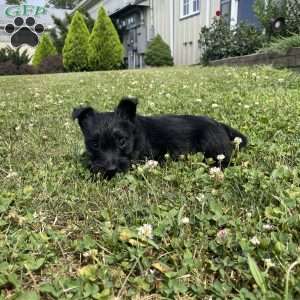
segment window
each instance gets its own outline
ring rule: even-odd
[[[183,15],[185,16],[189,14],[189,0],[183,0]]]
[[[223,17],[224,17],[226,21],[230,22],[231,14],[231,0],[221,0],[221,13]]]
[[[196,14],[198,14],[200,10],[200,0],[181,0],[181,5],[182,11],[181,16],[182,18],[190,16]]]
[[[200,7],[200,0],[193,0],[193,12],[199,12],[200,8],[199,5]]]

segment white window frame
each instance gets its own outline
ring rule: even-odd
[[[180,0],[180,8],[181,13],[180,15],[180,19],[182,19],[199,14],[200,12],[200,1],[202,0]],[[198,9],[194,10],[194,5],[198,6]],[[185,9],[186,5],[188,10],[189,11],[185,12]]]

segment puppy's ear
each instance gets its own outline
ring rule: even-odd
[[[136,107],[138,103],[138,99],[134,97],[125,97],[123,98],[122,98],[115,111],[120,117],[133,122],[135,120],[136,114]]]
[[[86,117],[90,115],[94,114],[94,111],[92,107],[78,107],[73,109],[72,116],[73,120],[78,119],[78,121],[80,121],[84,119]]]

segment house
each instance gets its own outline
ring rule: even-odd
[[[196,64],[200,62],[199,36],[201,27],[210,25],[212,18],[216,15],[216,11],[220,9],[220,0],[82,0],[75,9],[81,8],[85,8],[93,18],[96,18],[100,6],[104,7],[118,29],[125,51],[125,62],[129,68],[142,68],[145,66],[144,59],[145,50],[149,42],[156,34],[160,34],[165,42],[169,44],[176,65],[187,65]]]

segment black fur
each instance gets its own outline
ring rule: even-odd
[[[241,133],[227,125],[218,122],[206,116],[178,115],[168,115],[145,117],[136,114],[137,98],[124,97],[120,102],[114,112],[96,112],[92,107],[75,108],[72,115],[74,119],[78,119],[79,124],[84,136],[87,152],[90,159],[91,172],[96,173],[101,172],[105,177],[110,178],[118,172],[124,172],[129,169],[131,163],[135,163],[147,159],[162,161],[166,153],[169,153],[174,160],[181,154],[203,152],[206,158],[210,157],[216,159],[217,155],[224,154],[225,158],[221,165],[225,168],[228,165],[234,146],[232,142],[236,136],[242,139],[241,147],[247,146],[247,138]]]

